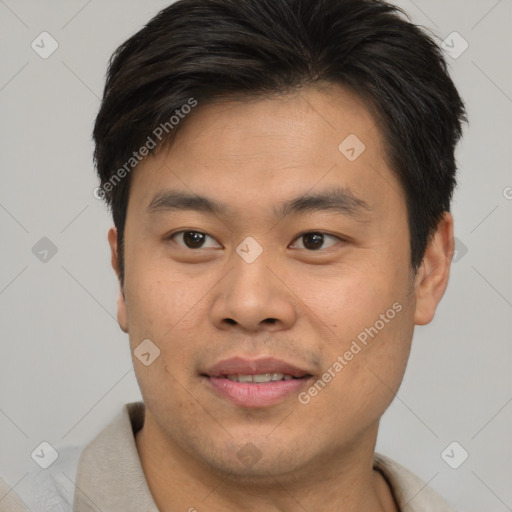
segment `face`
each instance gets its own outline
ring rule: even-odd
[[[271,99],[224,101],[198,107],[182,126],[172,147],[142,162],[132,175],[125,233],[125,290],[118,303],[118,322],[129,335],[133,355],[145,339],[146,366],[134,355],[133,362],[147,411],[145,428],[151,428],[171,452],[205,464],[221,473],[255,478],[264,475],[297,475],[314,467],[318,476],[331,459],[362,449],[373,450],[378,422],[400,385],[409,353],[414,324],[428,322],[442,291],[426,293],[423,284],[437,272],[422,268],[415,277],[410,266],[409,233],[404,193],[387,163],[382,135],[374,117],[355,94],[338,86],[325,86]],[[113,229],[110,236],[115,267],[117,246]]]

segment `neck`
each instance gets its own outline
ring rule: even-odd
[[[354,512],[362,510],[369,512],[394,512],[398,510],[390,489],[384,478],[372,468],[375,443],[378,425],[356,442],[354,447],[342,453],[327,453],[304,469],[303,474],[270,475],[254,477],[238,477],[232,474],[223,474],[186,453],[176,444],[171,442],[147,414],[144,426],[136,435],[136,443],[144,473],[156,505],[161,512],[196,511],[223,512],[240,511],[295,512],[311,510]]]

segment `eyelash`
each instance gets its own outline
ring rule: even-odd
[[[308,235],[320,235],[328,238],[335,239],[339,242],[346,242],[346,240],[337,236],[333,235],[320,231],[309,231],[301,234],[296,237],[292,242],[292,243]],[[173,241],[178,235],[182,235],[186,233],[191,233],[203,235],[210,238],[214,240],[212,236],[200,231],[194,230],[183,230],[174,233],[168,236],[165,240]],[[305,248],[300,250],[305,250],[309,252],[315,252],[326,251],[323,247],[319,249],[309,250]],[[193,248],[181,246],[183,249],[194,250],[209,249],[203,247]]]

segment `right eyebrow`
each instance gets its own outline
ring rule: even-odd
[[[183,192],[173,191],[164,191],[155,196],[147,207],[145,211],[151,215],[164,212],[175,211],[185,211],[189,210],[219,215],[223,213],[228,209],[225,206],[206,197]]]

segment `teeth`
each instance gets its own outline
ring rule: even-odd
[[[258,374],[252,376],[252,381],[258,383],[269,382],[272,380],[281,380],[279,379],[273,379],[273,375],[276,375],[274,374]],[[282,374],[281,377],[282,379]]]
[[[252,382],[259,383],[264,383],[272,381],[289,380],[293,379],[292,375],[287,375],[280,373],[265,373],[267,374],[245,375],[228,375],[226,376],[229,380],[244,383]]]

